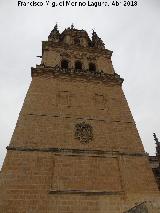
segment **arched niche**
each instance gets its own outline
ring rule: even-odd
[[[64,59],[61,61],[61,68],[64,69],[68,69],[68,64],[69,64],[68,60]]]
[[[82,68],[82,62],[80,61],[76,61],[75,64],[75,69],[77,69],[81,70]]]
[[[96,71],[96,67],[95,63],[90,62],[89,65],[89,70],[92,71]]]

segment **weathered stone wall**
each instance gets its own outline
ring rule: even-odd
[[[64,152],[42,151],[23,151],[9,150],[4,164],[2,169],[3,173],[2,180],[0,187],[1,192],[0,197],[0,211],[6,213],[12,212],[13,213],[43,212],[71,213],[81,213],[85,211],[87,213],[97,213],[101,212],[114,213],[121,213],[133,206],[136,202],[154,199],[156,198],[154,188],[151,181],[145,184],[147,185],[142,185],[139,191],[140,185],[131,185],[132,181],[140,183],[136,180],[140,177],[143,182],[145,179],[145,175],[149,173],[147,169],[144,174],[141,173],[137,175],[137,179],[133,179],[131,170],[130,169],[131,174],[129,177],[125,175],[124,171],[131,168],[125,168],[126,166],[121,160],[112,156],[98,156],[81,153],[81,154]],[[135,159],[135,164],[138,165],[139,159]]]
[[[22,110],[11,143],[16,146],[47,147],[55,147],[75,149],[92,149],[110,151],[116,151],[137,153],[143,153],[143,147],[140,139],[123,93],[120,86],[111,86],[100,83],[86,81],[81,79],[70,81],[70,78],[63,78],[59,79],[49,78],[41,78],[35,77],[33,80],[25,101],[25,105]],[[82,144],[76,139],[74,134],[75,130],[75,124],[84,121],[85,121],[93,127],[93,141],[87,144]]]
[[[61,66],[61,60],[63,59],[67,59],[69,62],[69,68],[73,68],[75,67],[75,63],[77,60],[81,61],[83,65],[83,69],[89,69],[89,63],[91,62],[95,63],[97,68],[100,72],[102,70],[106,73],[113,74],[114,72],[112,64],[111,59],[107,57],[107,55],[101,51],[102,52],[99,52],[95,53],[95,50],[90,50],[89,48],[81,49],[81,54],[78,47],[77,49],[73,48],[71,48],[66,51],[62,45],[61,49],[58,45],[58,47],[54,46],[55,47],[50,47],[44,52],[42,62],[44,64],[47,66],[51,66],[53,67],[57,65]]]
[[[78,169],[76,163],[72,165],[71,177],[74,179],[69,181],[70,163],[67,167],[67,163],[71,162],[73,159],[66,161],[69,158],[74,158],[67,156],[55,156],[54,154],[47,152],[8,151],[7,157],[3,166],[3,183],[6,187],[2,189],[5,194],[0,195],[1,204],[0,207],[1,212],[7,213],[11,212],[16,213],[27,212],[55,212],[59,213],[68,212],[75,212],[79,213],[84,211],[88,213],[94,212],[96,213],[106,211],[116,213],[120,212],[121,195],[114,193],[107,194],[99,193],[95,194],[93,190],[92,194],[83,193],[83,190],[89,188],[98,189],[101,193],[102,188],[100,188],[101,181],[105,181],[106,178],[105,173],[102,177],[103,168],[98,169],[101,173],[100,179],[91,173],[90,176],[84,176],[86,179],[90,177],[91,181],[83,182],[81,186],[77,177],[81,177],[86,170],[84,170],[84,165],[80,164]],[[66,189],[81,189],[82,193],[77,193],[70,192],[66,193]],[[75,161],[83,161],[84,157],[75,157]],[[88,168],[89,164],[84,162],[86,169],[96,169],[93,167]],[[60,194],[57,192],[61,190],[65,191]],[[96,177],[98,182],[94,184]],[[68,176],[67,177],[67,169],[68,170]],[[115,180],[109,180],[113,182]]]
[[[57,213],[70,212],[74,212],[79,213],[84,211],[88,213],[95,212],[121,213],[123,209],[127,209],[135,203],[140,200],[144,201],[149,194],[155,196],[153,192],[157,192],[157,188],[147,158],[144,153],[142,144],[140,139],[123,93],[119,85],[109,85],[79,79],[70,81],[69,77],[52,78],[34,77],[27,95],[17,123],[15,131],[13,135],[8,153],[2,169],[4,183],[8,201],[2,202],[4,209],[14,209],[14,212],[21,212],[31,210],[31,212],[53,212],[53,208]],[[86,144],[82,144],[79,140],[75,138],[75,124],[84,121],[93,126],[93,140]]]
[[[84,213],[121,213],[129,209],[137,203],[147,200],[159,200],[159,192],[156,184],[139,136],[133,119],[121,87],[122,80],[118,75],[114,73],[110,58],[112,52],[103,49],[104,46],[101,40],[94,34],[97,39],[97,46],[87,51],[80,47],[71,47],[62,45],[58,48],[51,43],[43,42],[43,53],[42,64],[34,69],[32,73],[33,78],[18,119],[17,124],[8,149],[7,155],[3,164],[0,182],[0,213]],[[85,73],[66,73],[61,69],[59,73],[52,68],[59,65],[63,57],[70,60],[69,68],[73,67],[75,60],[80,59],[83,63],[84,69],[88,69],[88,65],[89,61],[95,60],[97,69],[104,71],[100,74],[96,69],[95,73],[89,72]],[[76,129],[77,124],[83,124],[87,124],[87,128]],[[101,49],[95,50],[99,45],[101,45]],[[82,137],[89,140],[81,141]],[[75,134],[78,130],[79,137]],[[75,31],[72,28],[71,33]]]

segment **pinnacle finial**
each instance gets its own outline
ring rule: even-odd
[[[74,24],[72,22],[71,27],[71,29],[74,29]]]
[[[58,26],[57,21],[55,27],[54,25],[54,30],[58,31],[56,30],[58,30]]]
[[[98,39],[99,39],[99,38],[95,30],[93,28],[92,30],[92,40],[93,38],[96,39],[94,38]]]
[[[159,141],[155,133],[153,133],[153,136],[156,143],[157,145],[159,142]]]
[[[159,156],[160,158],[160,143],[155,133],[153,133],[153,136],[156,143],[156,156]]]

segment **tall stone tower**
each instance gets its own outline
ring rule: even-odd
[[[156,184],[133,119],[126,100],[122,90],[122,85],[123,79],[114,71],[111,60],[112,52],[105,48],[104,44],[94,31],[91,40],[86,31],[76,29],[72,26],[59,33],[56,25],[50,34],[47,41],[42,41],[42,59],[41,64],[31,69],[32,77],[32,81],[19,116],[15,130],[13,134],[3,166],[0,178],[0,212],[11,213],[121,213],[138,203],[146,201],[158,200],[159,192]]]

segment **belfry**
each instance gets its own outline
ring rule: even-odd
[[[0,176],[0,213],[122,213],[143,202],[152,202],[157,204],[160,200],[160,194],[148,161],[148,157],[145,152],[128,105],[122,90],[123,79],[115,72],[111,62],[112,51],[108,50],[95,31],[92,34],[92,38],[90,38],[85,30],[81,30],[75,29],[73,25],[60,33],[56,24],[48,37],[48,40],[42,42],[42,57],[41,64],[31,69],[32,81],[28,91],[21,111],[10,143],[7,149],[7,153]]]

